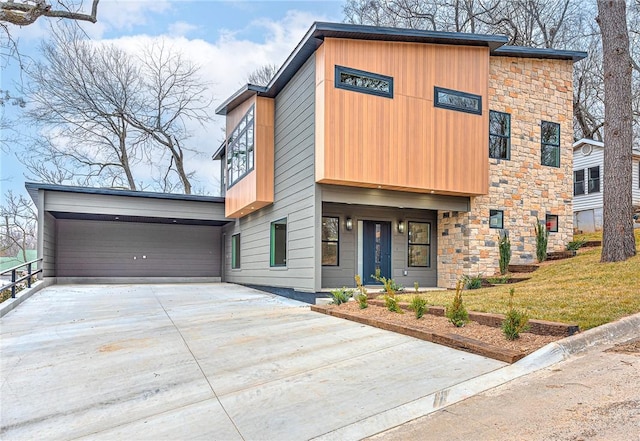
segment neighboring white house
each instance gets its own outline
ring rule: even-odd
[[[604,143],[588,139],[581,139],[573,144],[574,157],[573,164],[574,199],[573,198],[574,227],[575,231],[590,232],[602,229],[603,197],[603,187]],[[633,148],[632,178],[632,200],[636,213],[640,213],[640,150]],[[636,218],[635,226],[640,228],[640,219]]]

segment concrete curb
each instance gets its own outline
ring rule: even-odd
[[[5,301],[0,304],[0,317],[4,317],[8,313],[13,310],[19,305],[23,302],[42,289],[49,286],[55,284],[55,279],[45,278],[44,280],[40,280],[33,284],[31,288],[27,288],[21,291],[16,294],[16,298],[11,298]]]
[[[597,345],[607,345],[619,343],[640,335],[640,313],[619,320],[549,344],[515,363],[434,393],[385,411],[315,438],[313,440],[330,440],[361,439],[385,431],[414,419],[421,417],[521,377],[551,366],[564,360],[571,356],[585,351]]]

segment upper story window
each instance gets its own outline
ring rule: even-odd
[[[575,170],[574,173],[574,195],[581,195],[585,194],[585,175],[584,170]]]
[[[335,68],[335,87],[353,91],[361,92],[389,98],[393,98],[393,78],[388,76],[368,72],[336,65]]]
[[[546,121],[542,121],[541,126],[541,164],[543,165],[555,167],[560,167],[560,124]]]
[[[442,88],[436,86],[434,89],[434,105],[437,107],[469,113],[478,114],[478,115],[482,114],[482,97],[478,95],[468,93],[459,91]]]
[[[233,130],[227,141],[227,150],[226,154],[227,168],[226,179],[227,177],[227,189],[232,186],[254,168],[254,106],[251,107]]]
[[[490,158],[501,159],[510,159],[510,114],[491,110],[489,120],[489,154]]]
[[[595,166],[597,167],[592,167],[588,169],[589,180],[588,181],[588,193],[595,193],[600,192],[600,166]]]

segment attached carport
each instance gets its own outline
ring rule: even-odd
[[[224,217],[224,198],[215,197],[79,187],[36,183],[26,183],[26,187],[38,210],[38,256],[43,258],[43,275],[47,278],[78,281],[82,279],[122,281],[139,281],[171,278],[176,281],[187,280],[219,281],[222,277],[223,245],[222,228],[229,220]]]

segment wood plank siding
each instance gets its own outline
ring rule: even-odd
[[[489,48],[326,38],[323,45],[316,51],[316,159],[316,181],[322,183],[451,195],[479,195],[488,193],[488,108],[487,104],[489,56]],[[335,65],[393,77],[393,97],[389,98],[334,87]],[[434,86],[482,96],[482,115],[434,107]]]
[[[228,140],[230,134],[251,106],[255,104],[255,127],[254,131],[255,141],[254,147],[255,157],[254,169],[225,191],[225,215],[229,218],[238,218],[273,203],[274,197],[274,99],[253,96],[230,112],[227,116],[226,127]]]
[[[224,279],[230,282],[292,288],[303,291],[314,291],[316,287],[316,270],[316,253],[319,246],[316,242],[318,228],[316,224],[321,208],[318,198],[314,176],[314,100],[315,60],[312,56],[299,70],[287,85],[275,98],[275,151],[274,200],[273,204],[246,215],[224,228],[225,240]],[[281,219],[287,219],[287,258],[285,267],[270,267],[270,223]],[[231,237],[235,234],[240,234],[240,269],[231,269]]]

